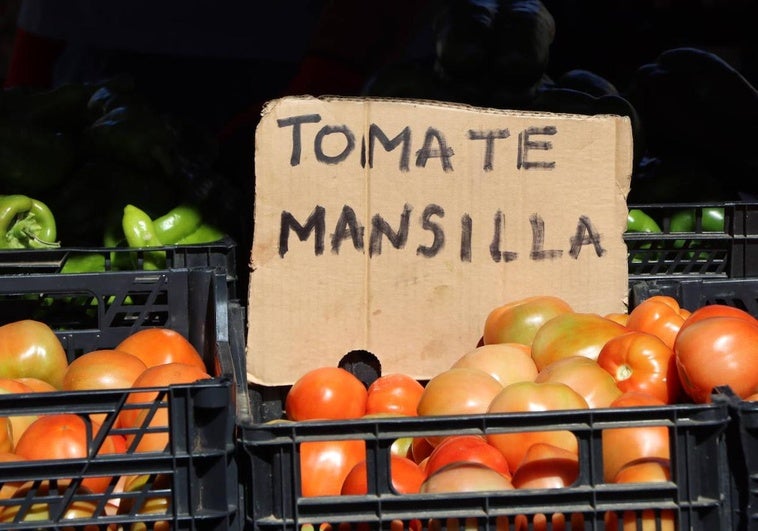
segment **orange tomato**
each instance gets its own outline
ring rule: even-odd
[[[486,317],[482,339],[483,344],[506,343],[519,343],[530,345],[537,330],[545,323],[555,316],[573,311],[569,303],[559,297],[543,295],[538,295],[512,301],[493,309]]]
[[[0,453],[9,453],[13,451],[14,447],[14,441],[11,420],[6,417],[0,417]]]
[[[525,515],[517,515],[514,521],[514,531],[566,531],[566,529],[577,530],[584,530],[584,516],[580,513],[572,513],[568,521],[563,513],[553,513],[550,517],[549,522],[546,515],[542,513],[538,513],[532,516],[530,525],[529,518]]]
[[[677,370],[683,390],[695,403],[710,403],[713,387],[727,385],[740,397],[750,396],[758,391],[758,357],[755,352],[758,341],[758,324],[739,317],[716,316],[702,319],[686,326],[677,336],[674,347]]]
[[[578,455],[574,452],[545,443],[536,443],[529,447],[518,467],[514,472],[512,482],[515,488],[519,489],[534,488],[541,489],[566,487],[572,485],[579,476],[579,466]]]
[[[611,339],[605,344],[598,357],[598,364],[612,376],[621,392],[638,391],[650,394],[669,404],[677,402],[680,396],[681,390],[673,349],[664,343],[658,336],[640,331],[631,331],[625,334]]]
[[[659,337],[669,348],[673,348],[674,341],[683,323],[689,315],[688,311],[680,307],[678,301],[673,297],[661,295],[655,295],[641,302],[629,314],[627,328],[648,333]]]
[[[669,429],[665,426],[633,426],[635,427],[605,429],[602,433],[602,445],[604,480],[611,483],[622,468],[630,463],[643,459],[670,459]],[[612,403],[610,407],[665,406],[664,402],[650,395],[638,392],[627,392]]]
[[[190,365],[182,363],[167,363],[159,365],[150,366],[141,373],[132,384],[131,388],[136,389],[147,387],[167,387],[173,384],[190,383],[210,378],[209,374],[195,365]],[[121,409],[117,422],[120,427],[132,427],[137,426],[137,419],[157,398],[159,391],[146,391],[142,392],[130,392],[125,404],[142,404],[143,407]],[[163,400],[168,399],[164,396]]]
[[[361,381],[351,373],[341,368],[329,366],[325,366],[310,370],[300,377],[289,390],[285,398],[285,414],[289,420],[298,421],[316,419],[341,419],[358,418],[365,415],[368,396],[368,390]]]
[[[534,379],[538,372],[536,365],[531,355],[531,347],[520,343],[494,343],[478,347],[464,354],[453,363],[452,368],[468,367],[481,369],[495,377],[503,386],[519,381],[530,381]]]
[[[337,495],[341,494],[343,484],[348,474],[355,466],[366,458],[364,440],[338,440],[336,441],[317,441],[305,442],[300,445],[300,471],[301,493],[302,497]]]
[[[10,498],[15,492],[24,482],[22,481],[12,481],[14,482],[4,481],[0,487],[0,500]],[[0,462],[11,462],[24,461],[24,458],[12,452],[3,450],[4,451],[0,451]],[[0,512],[2,512],[2,506],[0,506]],[[0,424],[2,424],[1,420]],[[0,447],[2,447],[1,443]]]
[[[626,327],[616,322],[594,313],[583,313],[573,312],[560,315],[545,323],[535,334],[532,344],[532,355],[539,371],[551,363],[562,358],[579,355],[595,360],[603,346],[610,339],[629,331]]]
[[[616,322],[626,327],[628,320],[628,313],[624,313],[612,312],[614,313],[605,314],[604,316],[605,318]]]
[[[534,381],[539,383],[548,382],[558,382],[566,384],[581,395],[586,401],[590,408],[608,407],[612,402],[622,394],[613,377],[594,360],[583,356],[572,356],[554,361],[540,371]]]
[[[0,451],[6,444],[10,444],[8,451],[12,450],[14,446],[14,442],[19,438],[28,427],[32,423],[38,418],[38,415],[13,415],[2,420],[3,423],[0,427],[0,431],[5,432],[2,425],[7,425],[9,432],[9,437],[6,439],[0,433]],[[4,378],[0,378],[0,394],[9,394],[30,393],[34,392],[32,388],[16,379]],[[3,440],[7,440],[7,443],[3,444]]]
[[[203,371],[207,370],[206,366],[201,355],[196,349],[183,335],[176,331],[168,328],[145,328],[132,333],[118,344],[114,349],[129,353],[141,359],[147,367],[170,363],[183,363],[196,366]]]
[[[65,371],[62,384],[62,389],[68,391],[75,391],[101,389],[120,389],[129,388],[139,375],[147,369],[145,363],[139,358],[124,351],[105,349],[88,352],[82,355],[71,362]],[[106,413],[91,415],[92,419],[102,424],[106,417]]]
[[[105,349],[88,352],[82,355],[71,362],[64,373],[63,382],[63,390],[116,389],[129,388],[136,379],[148,367],[141,359],[125,351]]]
[[[88,427],[84,419],[75,414],[48,414],[40,417],[31,424],[17,441],[15,453],[28,460],[82,458],[89,456],[91,442],[101,429],[100,425],[94,422]],[[93,492],[104,492],[110,481],[111,477],[86,477],[80,484]],[[116,453],[118,449],[112,436],[106,436],[96,454]]]
[[[491,401],[504,387],[491,374],[479,369],[461,367],[448,369],[432,377],[427,383],[418,404],[418,416],[461,415],[482,413],[486,412]],[[432,445],[436,445],[444,437],[432,435],[426,437]]]
[[[518,382],[505,387],[491,402],[487,412],[492,413],[588,409],[587,401],[578,393],[565,384],[556,382]],[[489,433],[486,437],[488,442],[502,452],[508,462],[510,470],[516,470],[530,447],[535,443],[542,442],[563,448],[574,453],[578,453],[578,443],[575,435],[569,430],[557,430],[555,431],[530,431],[507,433]]]
[[[410,416],[416,416],[418,403],[424,388],[422,384],[410,376],[400,373],[394,373],[380,376],[370,384],[367,391],[366,414],[386,413]]]
[[[390,455],[390,476],[392,489],[399,494],[409,494],[418,493],[421,485],[427,476],[416,463],[407,458],[394,455]],[[367,464],[365,459],[355,465],[348,473],[342,485],[341,494],[346,495],[366,495],[368,491],[367,478]]]
[[[663,482],[670,481],[670,461],[663,459],[644,459],[629,464],[620,469],[612,481],[616,483],[630,483]],[[638,525],[638,512],[625,510],[622,514],[622,530],[627,531],[673,531],[676,527],[676,520],[674,511],[667,509],[660,510],[644,509],[640,512],[641,529]],[[616,512],[609,511],[605,516],[605,526],[609,529],[618,529],[618,516]],[[659,527],[656,519],[661,523]]]
[[[38,378],[30,377],[19,377],[14,379],[32,389],[32,391],[39,392],[54,392],[58,390],[58,389],[48,382],[45,381]]]

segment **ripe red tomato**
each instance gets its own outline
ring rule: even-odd
[[[402,373],[395,373],[380,376],[370,384],[367,391],[366,414],[383,413],[388,413],[409,416],[416,416],[418,403],[424,388],[422,384],[410,376]]]
[[[342,486],[347,475],[357,464],[366,459],[365,448],[365,442],[361,440],[340,440],[336,441],[316,441],[301,443],[300,448],[300,470],[301,492],[302,497],[337,495],[341,494]]]
[[[167,363],[159,365],[150,366],[141,373],[130,386],[134,389],[148,387],[167,387],[173,384],[190,383],[210,378],[210,375],[196,366],[182,363]],[[121,427],[131,427],[138,426],[137,419],[156,399],[159,393],[158,391],[145,391],[143,392],[130,392],[126,400],[126,404],[144,404],[144,407],[131,409],[126,407],[120,411],[116,424]],[[168,399],[164,396],[163,400]]]
[[[32,377],[41,379],[51,384],[57,389],[61,389],[63,374],[68,364],[67,356],[62,344],[54,332],[47,324],[34,320],[19,320],[0,326],[0,377],[7,378]]]
[[[562,358],[579,355],[595,360],[605,343],[610,339],[624,333],[628,330],[625,326],[594,313],[584,313],[573,312],[561,314],[546,323],[536,332],[532,345],[532,355],[539,371],[551,363]]]
[[[549,488],[561,488],[571,486],[579,476],[579,466],[578,455],[574,452],[545,443],[535,443],[530,447],[513,475],[512,482],[515,488],[519,489],[534,488],[542,489]]]
[[[710,403],[713,387],[727,384],[739,397],[746,397],[758,391],[758,353],[755,348],[758,343],[758,325],[742,318],[717,316],[699,320],[689,325],[677,336],[674,348],[678,373],[684,392],[696,403]]]
[[[518,343],[494,343],[480,346],[464,354],[453,363],[452,368],[468,367],[481,369],[495,377],[503,386],[519,381],[532,381],[536,376],[538,371],[531,355],[531,346]]]
[[[434,448],[428,458],[425,468],[426,476],[431,474],[450,463],[459,461],[476,462],[486,465],[508,478],[512,476],[506,457],[496,448],[488,443],[485,437],[471,434],[472,435],[454,435],[446,437]]]
[[[361,381],[351,373],[341,368],[329,366],[324,366],[308,371],[295,382],[289,390],[285,399],[285,413],[289,420],[298,421],[316,419],[343,419],[358,418],[365,415],[368,396],[367,389]]]
[[[546,322],[557,315],[574,311],[572,307],[564,300],[558,297],[545,295],[537,295],[509,302],[493,309],[485,319],[484,331],[482,339],[483,344],[504,343],[520,343],[530,346],[537,330]]]
[[[644,459],[624,466],[616,475],[613,481],[615,483],[630,483],[663,482],[670,481],[670,461],[663,459]],[[660,527],[657,527],[656,518],[656,511],[652,509],[643,509],[639,515],[643,531],[652,531],[660,529],[662,531],[673,531],[676,527],[675,511],[667,509],[660,510],[657,518],[660,522]],[[636,511],[623,511],[622,516],[622,530],[627,531],[634,531],[639,529],[637,525],[638,515]],[[609,529],[619,529],[617,512],[608,511],[605,515],[605,527]]]
[[[674,341],[682,325],[691,312],[680,307],[678,301],[673,297],[661,295],[655,295],[641,302],[629,314],[627,328],[652,334],[658,337],[669,347],[673,348]]]
[[[425,474],[417,464],[408,458],[391,455],[390,468],[390,476],[393,490],[397,493],[402,494],[409,494],[418,493],[421,485],[426,478]],[[354,466],[348,473],[343,483],[341,491],[341,495],[366,495],[368,491],[367,481],[367,464],[365,459]]]
[[[491,402],[487,412],[492,413],[588,409],[587,401],[578,393],[565,384],[556,382],[537,383],[533,382],[518,382],[505,387]],[[508,462],[510,470],[516,470],[530,446],[539,442],[548,443],[565,449],[574,453],[578,453],[578,443],[575,435],[566,429],[555,431],[531,431],[507,433],[488,433],[487,441],[502,452]]]
[[[722,304],[708,304],[693,311],[685,320],[680,328],[680,332],[684,328],[701,320],[712,317],[733,317],[743,319],[754,324],[758,324],[758,320],[745,310],[735,307]]]
[[[168,328],[145,328],[132,333],[118,344],[114,349],[129,353],[141,359],[147,367],[169,363],[183,363],[196,366],[203,371],[207,370],[206,366],[201,355],[196,349],[183,335],[176,331]]]
[[[621,392],[638,391],[650,394],[669,404],[675,403],[679,400],[681,389],[673,350],[657,336],[641,331],[632,331],[611,339],[605,344],[598,357],[598,364],[612,376]]]
[[[624,466],[642,459],[670,459],[670,450],[669,431],[666,426],[633,426],[635,427],[605,429],[602,433],[603,462],[604,478],[605,482],[612,482],[616,475]],[[627,392],[612,403],[610,407],[665,406],[664,402],[659,399],[647,394],[636,392]]]
[[[92,422],[88,432],[87,423],[79,416],[75,414],[52,414],[41,416],[31,424],[17,441],[15,453],[28,460],[53,459],[83,458],[88,456],[89,446],[101,428],[99,424]],[[82,480],[81,484],[93,492],[104,492],[110,481],[111,477],[88,477]],[[118,453],[118,447],[112,436],[106,436],[97,454]]]
[[[421,486],[419,492],[424,493],[441,493],[514,490],[514,488],[509,478],[481,463],[461,461],[448,464],[429,475]]]
[[[534,381],[539,383],[548,382],[558,382],[566,384],[581,395],[586,401],[590,408],[608,407],[612,402],[622,394],[613,377],[594,360],[583,356],[570,356],[552,362],[540,371]]]

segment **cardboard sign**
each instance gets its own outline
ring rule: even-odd
[[[334,365],[350,350],[365,349],[380,357],[383,373],[402,372],[423,380],[443,371],[477,344],[488,312],[503,303],[532,295],[551,294],[565,298],[577,312],[624,312],[628,290],[627,249],[623,239],[632,166],[631,128],[627,117],[566,115],[484,109],[446,103],[381,99],[314,98],[302,96],[268,102],[255,135],[256,200],[248,315],[247,369],[249,381],[267,385],[289,385],[308,370],[323,365]]]

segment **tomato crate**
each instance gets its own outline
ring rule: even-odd
[[[727,449],[729,453],[729,459],[732,464],[732,494],[736,502],[735,507],[735,513],[736,529],[748,531],[758,531],[758,402],[741,400],[727,385],[716,389],[719,396],[728,402],[732,419],[728,433]]]
[[[83,421],[87,435],[87,457],[0,462],[0,529],[80,529],[95,530],[148,529],[228,530],[241,529],[244,522],[239,488],[236,443],[236,405],[241,395],[247,401],[242,364],[244,354],[229,336],[242,333],[240,302],[230,297],[230,280],[225,266],[207,261],[216,251],[196,249],[204,258],[192,257],[184,251],[168,251],[169,268],[152,271],[139,270],[70,274],[56,273],[61,258],[72,254],[68,251],[33,253],[9,251],[7,257],[33,257],[31,265],[20,268],[25,272],[12,274],[5,268],[0,276],[0,325],[23,319],[33,319],[48,323],[61,341],[69,362],[92,350],[111,349],[132,333],[151,327],[167,327],[182,333],[202,355],[210,378],[188,383],[139,389],[156,395],[129,401],[135,389],[29,392],[0,395],[0,417],[39,417],[57,414],[74,414]],[[139,413],[145,421],[130,428],[116,423],[120,413],[130,409]],[[149,437],[165,437],[168,442],[148,451],[136,451],[137,444]],[[117,452],[98,452],[113,435],[126,442]],[[51,263],[45,266],[42,253],[51,257]],[[162,415],[163,422],[151,422]],[[191,265],[196,258],[202,265]]]
[[[674,297],[683,308],[692,311],[709,304],[720,304],[735,307],[746,311],[752,315],[758,318],[758,278],[741,278],[737,279],[717,278],[696,278],[694,279],[664,279],[637,281],[631,283],[630,294],[630,308],[635,307],[643,301],[655,295],[664,295]]]
[[[724,400],[702,405],[680,404],[663,407],[636,407],[457,416],[410,417],[380,417],[335,421],[272,422],[278,408],[272,395],[264,391],[253,395],[253,418],[240,419],[242,450],[240,469],[245,491],[247,528],[257,530],[322,529],[494,529],[503,530],[532,529],[564,529],[559,518],[564,517],[567,529],[622,529],[622,518],[630,518],[647,529],[720,530],[733,529],[729,465],[725,442],[730,416]],[[577,438],[579,453],[579,474],[572,486],[549,489],[525,489],[439,494],[396,494],[390,482],[391,446],[399,439],[445,435],[511,433],[537,430],[569,430]],[[604,481],[602,435],[606,429],[648,427],[665,426],[669,441],[671,461],[671,481],[617,484]],[[369,493],[362,495],[302,496],[300,452],[304,443],[357,439],[365,442]],[[539,527],[544,514],[554,519],[550,525]],[[270,419],[260,413],[274,414]]]
[[[653,277],[682,278],[742,278],[758,276],[758,203],[748,202],[725,202],[721,203],[670,203],[629,205],[629,209],[640,209],[654,220],[661,232],[625,232],[624,239],[628,248],[628,268],[630,280],[645,279]],[[723,222],[717,219],[723,212]],[[715,216],[707,216],[709,212],[715,212]]]

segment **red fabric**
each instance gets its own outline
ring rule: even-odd
[[[52,76],[54,65],[65,45],[64,41],[42,37],[17,28],[4,84],[4,88],[22,86],[36,88],[49,88],[52,84]]]

